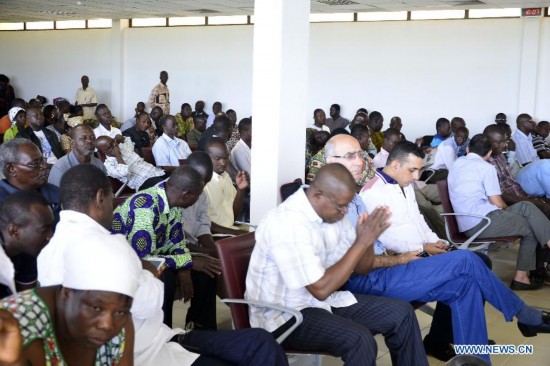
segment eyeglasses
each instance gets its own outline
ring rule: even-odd
[[[321,194],[327,198],[327,199],[333,206],[335,208],[342,214],[346,214],[348,212],[349,208],[349,206],[347,205],[341,205],[343,206],[338,205],[334,202],[332,198],[325,194],[321,192]]]
[[[33,170],[35,170],[43,166],[47,166],[47,162],[46,158],[41,158],[26,164],[15,162],[10,162],[13,164],[21,166],[25,166]]]
[[[363,151],[361,150],[353,152],[351,152],[347,153],[343,155],[333,155],[330,157],[336,158],[340,158],[348,160],[353,160],[359,157],[361,159],[363,159]]]

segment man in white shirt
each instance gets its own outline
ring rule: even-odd
[[[500,185],[495,167],[486,161],[492,154],[492,145],[489,137],[478,133],[470,142],[468,155],[457,159],[449,172],[448,181],[451,202],[456,212],[486,216],[491,219],[491,223],[482,233],[479,237],[510,236],[521,236],[520,245],[515,275],[510,288],[517,290],[537,290],[541,285],[531,283],[528,275],[530,271],[535,269],[535,255],[537,245],[550,245],[550,222],[544,215],[533,203],[524,201],[508,206],[501,197]],[[469,236],[473,235],[487,223],[479,217],[458,216],[457,221],[459,230]]]
[[[169,172],[173,170],[180,165],[181,161],[186,159],[192,152],[186,142],[176,136],[178,128],[175,117],[171,115],[163,115],[160,120],[160,125],[163,130],[163,134],[157,139],[152,148],[152,152],[157,166]]]
[[[102,136],[108,136],[114,139],[118,139],[122,140],[122,132],[118,128],[111,126],[113,119],[111,112],[105,104],[101,104],[97,106],[95,113],[96,113],[96,117],[100,125],[94,129],[94,133],[96,138]]]
[[[469,132],[466,127],[458,127],[454,132],[454,136],[448,138],[442,142],[440,144],[437,148],[434,159],[434,162],[430,169],[435,170],[450,170],[454,162],[458,156],[458,152],[461,147],[468,139]]]
[[[344,217],[348,205],[355,193],[356,182],[346,168],[339,164],[329,164],[321,168],[307,191],[300,189],[275,209],[271,210],[260,224],[256,232],[256,243],[251,256],[246,282],[246,299],[278,304],[300,310],[304,320],[285,341],[282,345],[299,350],[322,350],[345,360],[346,365],[376,365],[376,343],[372,334],[383,333],[394,364],[428,365],[421,341],[416,318],[410,305],[401,301],[382,297],[354,294],[340,289],[352,272],[365,273],[371,269],[374,256],[372,242],[389,224],[389,213],[387,208],[380,208],[367,217],[363,214],[355,230]],[[249,306],[250,322],[253,327],[261,327],[278,335],[295,322],[290,315],[280,311],[257,306]]]
[[[84,116],[83,114],[84,120],[93,119],[94,117],[94,109],[97,105],[97,99],[95,90],[89,86],[89,80],[88,76],[84,75],[81,78],[82,87],[77,90],[76,96],[76,100],[75,104],[83,107]]]
[[[529,114],[523,113],[516,118],[517,128],[512,135],[512,138],[516,145],[515,156],[521,165],[524,166],[532,162],[540,159],[535,148],[533,146],[531,133],[536,131],[536,124]]]
[[[380,150],[373,159],[373,162],[376,168],[383,168],[386,164],[387,159],[393,148],[401,139],[400,133],[396,130],[391,128],[384,132],[384,144]]]
[[[488,340],[483,302],[488,301],[504,314],[506,320],[510,322],[515,315],[521,323],[528,322],[539,324],[543,322],[543,313],[525,305],[522,300],[503,284],[475,254],[467,250],[458,250],[446,253],[448,247],[427,226],[419,212],[415,200],[412,185],[419,177],[419,172],[423,163],[423,153],[414,143],[405,141],[397,144],[388,158],[388,162],[384,169],[377,172],[375,177],[362,188],[360,195],[368,212],[372,214],[378,205],[387,204],[392,213],[390,227],[378,237],[383,246],[401,254],[394,256],[376,256],[373,266],[375,269],[365,275],[352,276],[344,288],[353,292],[388,296],[410,301],[414,300],[424,302],[438,301],[449,306],[452,314],[453,344],[487,344]],[[438,304],[434,321],[447,321]],[[418,257],[421,250],[429,254],[427,258]],[[354,207],[348,207],[348,217],[353,213]],[[533,311],[533,318],[524,315]],[[487,354],[480,356],[489,361]],[[484,255],[480,255],[485,262]]]
[[[326,116],[325,112],[321,109],[316,109],[313,116],[314,120],[314,124],[308,124],[307,128],[311,128],[316,130],[319,131],[326,131],[330,133],[330,128],[325,124],[326,122]]]
[[[252,132],[251,119],[247,118],[243,118],[240,122],[238,126],[239,132],[241,138],[240,139],[235,146],[231,151],[230,161],[237,170],[247,172],[250,176],[251,170],[251,148]]]
[[[158,183],[163,177],[167,179],[169,175],[163,170],[148,163],[136,153],[134,151],[134,145],[130,138],[125,138],[122,143],[118,143],[113,139],[107,136],[101,136],[96,139],[95,145],[98,150],[106,156],[104,163],[108,175],[125,183],[131,188],[137,191],[143,184],[147,187],[154,185],[146,181],[151,179]]]

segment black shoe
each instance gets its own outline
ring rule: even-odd
[[[510,288],[515,291],[524,291],[537,290],[541,288],[543,286],[542,283],[533,283],[529,284],[520,282],[513,280],[512,281],[510,285]]]
[[[441,361],[447,362],[452,358],[456,356],[454,349],[450,344],[437,345],[429,343],[424,340],[423,342],[426,354],[431,356]]]
[[[532,284],[533,283],[545,285],[550,285],[550,276],[545,268],[544,267],[531,271],[530,270],[529,278]]]
[[[528,337],[533,337],[540,333],[550,333],[550,313],[542,310],[542,315],[541,324],[537,325],[529,325],[518,322],[517,324],[519,329],[523,335],[523,336]]]

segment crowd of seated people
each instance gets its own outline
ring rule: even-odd
[[[136,105],[134,117],[120,126],[107,105],[94,103],[94,117],[84,119],[84,105],[72,105],[64,99],[43,107],[43,101],[13,98],[0,124],[4,130],[4,142],[0,147],[0,165],[5,178],[0,181],[0,300],[0,307],[26,325],[35,313],[45,322],[42,333],[22,326],[18,357],[22,364],[45,364],[41,357],[60,362],[125,364],[132,358],[136,364],[167,363],[171,365],[288,364],[282,348],[273,340],[294,322],[285,314],[250,306],[251,325],[258,329],[243,331],[217,331],[216,297],[222,273],[214,243],[216,235],[242,235],[247,231],[233,223],[248,207],[252,142],[252,118],[237,119],[237,112],[214,102],[211,115],[204,112],[205,102],[183,103],[175,116],[155,105],[148,113],[144,102]],[[426,352],[445,361],[455,356],[451,344],[489,344],[483,305],[488,301],[510,321],[516,317],[521,334],[528,336],[550,332],[550,315],[524,303],[513,291],[534,291],[550,284],[547,266],[550,259],[550,207],[548,122],[535,123],[529,114],[519,114],[514,133],[501,112],[483,133],[470,138],[464,118],[437,119],[435,133],[408,143],[402,131],[401,117],[392,117],[389,128],[383,131],[384,117],[377,111],[358,110],[351,121],[342,116],[339,104],[332,104],[328,120],[323,109],[316,109],[307,131],[307,188],[301,189],[263,219],[258,228],[247,279],[246,298],[277,303],[300,309],[305,320],[282,345],[298,350],[327,352],[354,366],[376,363],[376,346],[372,334],[383,333],[395,365],[428,365]],[[436,181],[446,178],[455,211],[481,213],[493,220],[482,236],[511,235],[521,236],[516,272],[509,287],[491,272],[491,259],[482,253],[455,251],[447,244]],[[411,302],[438,302],[429,334],[422,340]],[[173,328],[173,301],[179,299],[190,303],[185,322],[194,326],[193,330]],[[101,305],[100,320],[75,316],[74,308]],[[458,219],[459,230],[470,236],[480,227],[479,220]],[[0,311],[3,324],[14,319]],[[465,308],[473,321],[462,322]],[[116,179],[128,189],[118,191]],[[158,268],[152,265],[157,258],[163,263]]]

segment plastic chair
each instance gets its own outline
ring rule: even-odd
[[[460,249],[468,249],[473,251],[482,250],[486,251],[491,243],[500,242],[514,242],[521,238],[520,236],[483,237],[478,239],[478,238],[482,233],[491,223],[491,219],[485,216],[473,214],[459,213],[455,213],[450,200],[447,180],[441,180],[436,183],[438,188],[442,207],[444,213],[440,214],[443,216],[445,223],[445,228],[448,241],[455,245]],[[456,216],[463,216],[476,217],[486,221],[482,228],[473,235],[469,237],[459,231]]]
[[[215,242],[221,264],[224,283],[228,298],[221,301],[229,304],[235,329],[243,329],[250,328],[248,305],[256,305],[274,309],[290,313],[295,317],[296,321],[288,330],[279,336],[276,340],[280,345],[303,321],[303,317],[300,311],[290,308],[273,304],[255,301],[244,300],[244,296],[246,283],[246,276],[248,269],[251,254],[255,244],[254,232],[246,234],[221,240]],[[327,353],[294,351],[295,350],[285,349],[286,353],[299,354],[313,354],[317,357],[316,362],[320,365],[321,358],[318,356]]]
[[[153,165],[154,166],[156,166],[156,162],[154,156],[152,152],[152,148],[150,147],[145,147],[141,149],[142,154],[142,158],[147,162]]]

